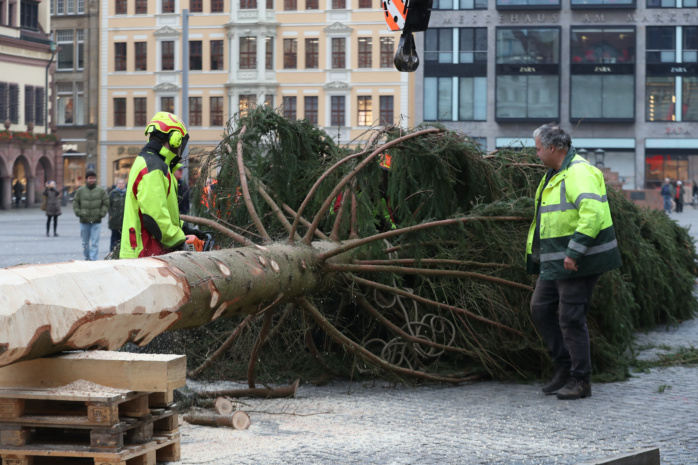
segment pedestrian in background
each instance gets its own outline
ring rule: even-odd
[[[664,202],[663,205],[664,210],[667,214],[671,213],[672,207],[672,189],[670,183],[670,178],[667,177],[662,187],[660,192]]]
[[[62,214],[59,202],[60,192],[56,189],[56,185],[55,181],[49,181],[46,185],[43,195],[45,198],[45,209],[47,217],[46,230],[46,236],[49,237],[49,233],[51,220],[53,220],[53,235],[58,237],[57,230],[57,217]]]
[[[187,184],[183,178],[183,169],[181,166],[175,173],[175,177],[177,181],[178,203],[180,214],[188,214],[190,206],[189,195],[189,188]]]
[[[16,208],[19,208],[19,205],[22,198],[22,194],[24,193],[24,185],[19,181],[21,180],[17,179],[13,187],[13,192],[15,199],[15,204]]]
[[[86,175],[86,185],[79,188],[76,192],[73,199],[73,207],[75,214],[80,219],[80,228],[82,241],[83,253],[86,260],[91,261],[97,261],[99,241],[99,236],[101,228],[101,220],[107,214],[109,202],[106,191],[102,188],[96,185],[97,180],[96,173],[92,170],[87,170]]]
[[[527,273],[539,275],[531,301],[532,318],[552,357],[556,370],[551,382],[542,387],[544,394],[557,394],[558,399],[577,399],[591,396],[591,362],[589,334],[586,319],[594,287],[601,273],[621,266],[621,258],[615,234],[602,172],[576,153],[572,147],[570,135],[561,128],[553,125],[543,125],[533,133],[538,157],[550,169],[542,179],[535,195],[535,212],[527,240],[526,261]]]
[[[679,213],[683,211],[683,205],[684,201],[685,189],[683,188],[682,181],[678,180],[677,179],[674,199],[676,204],[676,212]]]
[[[110,251],[114,249],[120,241],[123,221],[126,189],[126,183],[124,179],[119,179],[114,187],[108,195],[109,202],[108,213],[109,214],[108,225],[111,231]]]

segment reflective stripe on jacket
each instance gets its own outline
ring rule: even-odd
[[[124,211],[124,215],[119,258],[132,258],[159,255],[170,252],[172,248],[184,242],[185,236],[181,228],[179,213],[176,181],[173,174],[180,166],[173,163],[176,155],[157,142],[150,141],[136,158],[129,174]]]
[[[552,176],[546,186],[544,177],[537,189],[535,218],[529,230],[526,253],[527,272],[540,275],[538,279],[553,280],[580,277],[596,274],[620,267],[622,264],[609,207],[605,184],[602,173],[570,148],[559,171]],[[540,226],[540,263],[536,263],[532,258],[532,250],[537,222]],[[564,256],[576,259],[579,271],[569,271],[564,269]]]

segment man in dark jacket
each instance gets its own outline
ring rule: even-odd
[[[108,197],[109,201],[109,206],[108,210],[109,214],[108,225],[112,233],[111,235],[110,250],[113,250],[120,241],[123,221],[125,200],[126,187],[126,183],[124,179],[119,179],[114,189],[110,192]]]
[[[91,261],[97,260],[101,220],[107,214],[109,203],[106,191],[96,185],[97,180],[96,173],[92,170],[87,170],[86,175],[86,185],[79,188],[75,194],[73,200],[73,209],[80,222],[81,233],[83,252],[86,260]]]

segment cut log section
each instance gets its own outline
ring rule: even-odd
[[[191,424],[203,426],[212,426],[216,427],[223,426],[231,427],[235,429],[247,429],[251,423],[248,414],[242,411],[238,411],[231,415],[223,415],[208,413],[197,413],[187,414],[183,416],[183,420]]]
[[[232,402],[224,397],[217,397],[214,403],[214,409],[218,415],[232,415],[235,410],[236,410]]]

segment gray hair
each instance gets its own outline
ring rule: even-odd
[[[541,145],[547,148],[552,147],[556,149],[561,149],[568,150],[571,145],[571,137],[567,132],[558,126],[551,124],[546,124],[534,130],[533,135],[534,139],[540,139]]]

